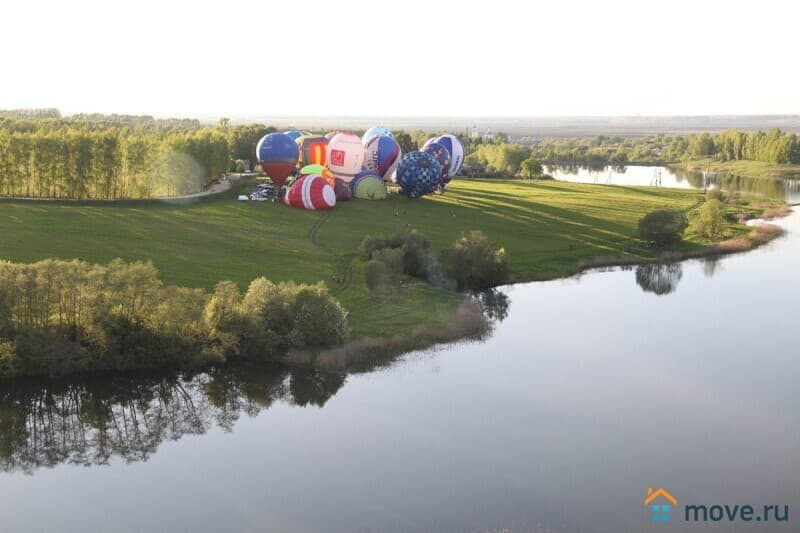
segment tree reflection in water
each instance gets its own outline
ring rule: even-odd
[[[660,295],[670,294],[676,290],[683,274],[682,266],[678,263],[672,264],[645,264],[637,266],[635,275],[637,284],[646,292],[650,292]]]
[[[501,323],[508,315],[511,301],[508,295],[505,293],[493,288],[474,294],[480,304],[481,310],[488,319],[495,320]]]
[[[4,383],[0,391],[0,470],[31,472],[41,467],[52,467],[60,464],[105,465],[117,456],[128,462],[146,461],[165,440],[176,440],[185,435],[203,434],[214,426],[230,431],[242,413],[252,417],[281,400],[300,406],[323,406],[344,384],[346,375],[307,369],[288,369],[284,367],[260,367],[256,368],[225,368],[195,375],[160,374],[105,376],[85,380]]]

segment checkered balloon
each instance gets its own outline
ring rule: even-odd
[[[410,198],[417,198],[434,191],[438,186],[441,176],[441,168],[439,163],[435,157],[429,153],[416,151],[403,155],[396,174],[396,182],[401,187],[403,194]]]

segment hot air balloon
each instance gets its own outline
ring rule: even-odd
[[[388,129],[382,126],[374,126],[366,131],[362,138],[362,142],[365,147],[371,139],[378,136],[385,135],[394,138],[393,133]]]
[[[461,168],[464,158],[464,148],[461,142],[456,136],[450,134],[446,134],[429,140],[426,145],[433,142],[440,144],[446,148],[450,154],[451,160],[449,174],[446,181],[444,183],[448,182],[457,175]]]
[[[305,135],[296,139],[300,154],[300,161],[299,163],[300,167],[314,164],[325,165],[326,161],[326,152],[328,143],[328,139],[321,136]]]
[[[284,133],[294,140],[297,140],[300,136],[310,135],[310,132],[303,131],[299,130],[289,130]]]
[[[325,210],[333,208],[336,203],[336,196],[333,187],[325,181],[322,177],[314,175],[307,175],[299,178],[286,193],[283,201],[288,205],[295,207],[313,210]]]
[[[428,142],[422,149],[423,152],[429,153],[436,159],[440,166],[441,171],[440,182],[436,185],[447,183],[449,180],[449,171],[451,162],[451,158],[449,152],[442,144],[435,142]]]
[[[368,170],[374,171],[386,181],[390,181],[401,159],[401,152],[400,147],[396,140],[392,137],[387,135],[379,135],[372,138],[365,146],[365,158],[364,167]]]
[[[418,151],[414,151],[404,155],[398,167],[396,175],[396,181],[401,187],[403,194],[410,198],[417,198],[435,190],[439,183],[441,175],[441,170],[438,162],[430,153]]]
[[[340,179],[335,178],[334,190],[337,202],[350,200],[352,197],[352,192],[350,184]]]
[[[385,184],[381,176],[371,171],[362,171],[354,177],[350,184],[353,197],[359,199],[380,200],[384,199],[388,196]]]
[[[345,133],[339,133],[330,140],[327,147],[327,163],[328,167],[334,175],[348,182],[361,170],[364,163],[365,155],[365,151],[360,138],[354,134],[349,132]]]
[[[316,175],[320,176],[328,182],[333,187],[335,183],[335,178],[328,168],[322,165],[318,164],[314,164],[310,165],[307,165],[299,169],[299,176],[310,175]]]
[[[330,140],[336,135],[341,132],[337,131],[332,131],[327,133],[326,132],[325,137],[329,140]]]
[[[258,160],[263,170],[272,180],[278,187],[282,187],[286,181],[286,179],[296,167],[299,154],[298,146],[288,135],[281,133],[270,133],[263,137],[259,142],[256,149]]]

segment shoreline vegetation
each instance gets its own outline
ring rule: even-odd
[[[392,355],[465,337],[478,338],[489,331],[491,318],[504,316],[499,295],[467,296],[470,290],[570,276],[594,267],[655,263],[744,251],[778,236],[775,227],[747,227],[746,219],[782,217],[789,208],[777,201],[759,200],[737,193],[569,183],[544,179],[542,161],[611,165],[715,162],[754,172],[759,169],[800,167],[800,144],[793,133],[728,131],[710,135],[546,139],[464,138],[468,163],[493,177],[453,180],[446,193],[411,201],[394,194],[381,201],[342,202],[334,211],[318,212],[234,200],[264,180],[247,175],[214,194],[185,197],[216,181],[220,173],[239,172],[253,160],[257,140],[274,129],[258,124],[238,126],[223,119],[215,126],[202,126],[198,121],[97,115],[62,118],[49,114],[0,116],[0,194],[12,197],[0,199],[0,264],[8,274],[0,298],[0,374],[73,372],[188,364],[186,359],[220,363],[266,346],[292,363],[361,368],[391,360]],[[640,221],[657,212],[675,217],[681,232],[666,251],[641,233]],[[60,295],[71,283],[83,300],[85,288],[107,316],[68,311]],[[430,135],[429,131],[395,132],[404,153],[417,149]],[[316,298],[329,317],[309,324],[302,302]],[[36,352],[58,354],[60,348],[73,359],[35,366]],[[163,347],[170,355],[161,361],[142,346]],[[281,309],[286,325],[265,311],[274,305]],[[116,300],[133,287],[135,305]],[[227,301],[228,311],[214,311],[213,302]],[[28,370],[20,368],[20,353],[30,357]],[[148,286],[146,306],[138,283]],[[181,198],[152,198],[160,193]]]
[[[603,267],[662,263],[745,251],[778,237],[782,231],[775,225],[745,225],[748,219],[785,216],[790,210],[786,204],[736,195],[695,191],[512,180],[463,180],[454,182],[447,194],[412,202],[396,196],[380,202],[350,202],[329,213],[315,213],[272,205],[241,204],[232,200],[238,188],[253,185],[247,179],[218,196],[175,205],[146,202],[108,202],[81,207],[62,201],[43,204],[9,200],[0,202],[0,231],[14,237],[0,241],[0,255],[18,262],[33,262],[55,256],[69,261],[77,255],[91,272],[126,248],[134,257],[122,257],[125,261],[151,260],[160,273],[149,276],[153,293],[167,295],[148,305],[154,312],[145,322],[113,310],[127,305],[114,299],[130,292],[104,288],[107,316],[125,319],[115,324],[101,321],[96,334],[83,337],[97,344],[99,338],[117,351],[111,360],[83,355],[58,365],[23,374],[63,374],[100,370],[209,365],[265,358],[258,347],[277,346],[268,360],[338,371],[361,371],[391,363],[397,355],[460,340],[479,339],[491,331],[493,317],[502,319],[507,302],[484,305],[480,297],[453,290],[560,278]],[[654,249],[637,236],[636,225],[645,214],[664,207],[695,221],[708,204],[724,205],[724,217],[710,233],[690,228],[682,240],[666,251]],[[489,255],[506,257],[509,271],[492,281],[467,287],[455,279],[474,279],[454,273],[449,247],[466,238],[460,228],[477,228],[500,247],[488,247]],[[77,339],[63,309],[63,298],[49,294],[50,311],[21,306],[31,317],[13,319],[36,329],[43,321],[66,328],[53,350]],[[157,344],[165,340],[176,357],[155,362],[136,343],[143,335]],[[399,266],[388,268],[384,283],[368,288],[365,278],[368,264],[378,261]],[[1,340],[3,374],[14,375],[8,341]],[[264,294],[277,294],[283,319],[268,319],[272,299]],[[294,303],[299,292],[326,304],[302,308]],[[347,325],[325,329],[340,308],[346,313]],[[265,237],[266,244],[252,253],[252,234]],[[188,326],[194,344],[183,346],[181,336]],[[48,229],[61,227],[58,241],[49,241]],[[7,339],[15,326],[5,323],[0,338]],[[154,265],[134,263],[135,270],[150,272]],[[211,257],[218,259],[204,273],[199,271]],[[321,336],[302,325],[323,326]],[[135,337],[119,325],[137,327]],[[229,303],[214,311],[212,300]],[[202,235],[219,237],[209,243]],[[25,270],[29,265],[5,265]],[[260,278],[244,293],[250,280]],[[304,320],[317,310],[317,319]],[[127,361],[125,353],[140,358]]]

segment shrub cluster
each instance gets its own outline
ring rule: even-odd
[[[346,313],[323,285],[274,284],[263,278],[255,279],[243,296],[233,282],[221,282],[211,296],[202,290],[162,285],[153,263],[113,261],[105,266],[76,261],[47,260],[29,265],[0,262],[0,376],[56,374],[94,370],[116,370],[222,362],[234,357],[281,358],[290,347],[319,347],[336,345],[345,341],[348,335]]]
[[[388,277],[396,277],[403,274],[425,280],[432,284],[439,286],[447,286],[449,281],[443,269],[437,253],[432,249],[430,240],[424,235],[416,230],[411,229],[388,237],[382,235],[368,236],[364,238],[361,244],[361,251],[369,262],[376,261],[383,263],[389,276],[383,280],[388,281]],[[367,269],[366,273],[368,286],[372,284],[380,278],[376,274],[379,267],[374,265]]]
[[[510,272],[507,255],[504,249],[495,245],[480,231],[463,232],[451,247],[444,252],[443,261],[447,272],[456,283],[459,289],[480,290],[487,289],[508,282],[510,278]]]
[[[379,235],[366,237],[361,244],[361,249],[368,261],[365,271],[365,281],[373,294],[380,291],[391,278],[403,274],[413,277],[423,279],[434,285],[459,290],[480,290],[506,283],[510,278],[507,254],[504,249],[498,247],[493,243],[480,231],[465,232],[441,255],[434,251],[428,238],[414,229],[388,237]]]
[[[644,240],[653,244],[658,248],[662,248],[674,245],[681,241],[683,233],[688,225],[686,218],[681,211],[665,210],[658,210],[647,214],[638,222],[638,229],[640,237]]]

